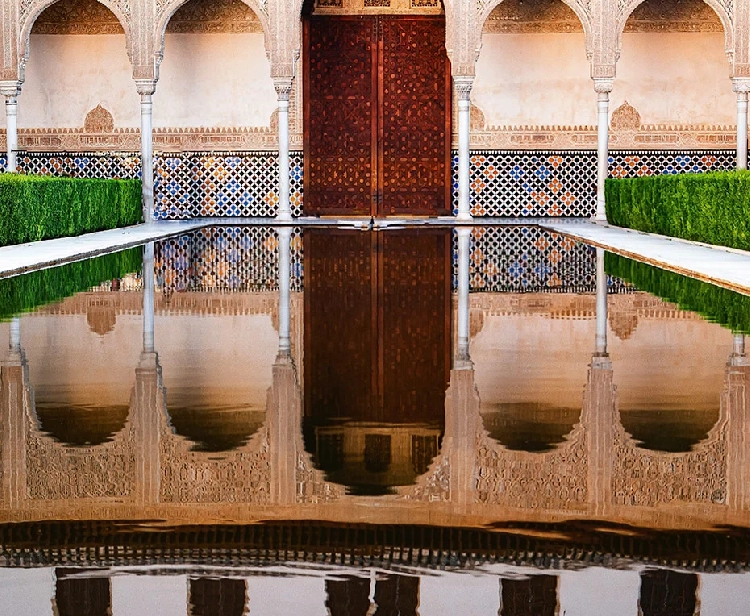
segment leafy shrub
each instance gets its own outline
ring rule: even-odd
[[[605,186],[607,220],[612,224],[633,229],[717,245],[750,250],[750,171],[734,171],[697,174],[690,173],[622,179],[607,179]]]
[[[81,234],[135,224],[142,220],[140,180],[91,179],[38,176],[5,173],[0,175],[0,246]]]
[[[750,333],[750,297],[691,278],[642,263],[611,253],[605,253],[605,269],[608,274],[629,281],[639,289],[655,295],[667,301],[677,304],[681,309],[699,313],[709,320],[738,332]]]
[[[127,274],[140,271],[142,262],[142,247],[136,247],[130,249],[56,267],[39,270],[22,275],[0,279],[0,320],[5,320],[19,313],[31,311],[42,305],[61,300],[76,293],[84,291],[105,281],[123,277]]]

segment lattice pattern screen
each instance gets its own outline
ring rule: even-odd
[[[596,260],[594,248],[575,241],[563,235],[532,226],[516,226],[512,227],[485,227],[473,229],[471,239],[470,274],[470,287],[472,292],[502,292],[525,293],[529,292],[576,293],[594,293],[596,289]],[[618,278],[608,278],[608,293],[626,293],[634,291],[632,287]],[[453,243],[453,286],[457,287],[458,238],[454,230]]]
[[[155,214],[158,219],[183,219],[204,216],[240,216],[251,217],[276,215],[278,200],[278,186],[277,155],[272,152],[253,152],[249,153],[198,153],[162,154],[155,158]],[[303,157],[301,152],[293,152],[290,156],[290,200],[294,217],[302,214]]]
[[[596,153],[589,151],[488,151],[473,151],[470,165],[472,213],[476,216],[592,216],[595,209]],[[160,219],[180,219],[202,216],[274,216],[279,199],[275,152],[197,153],[159,154],[155,158],[155,216]],[[729,150],[709,151],[612,151],[609,159],[610,175],[614,177],[633,177],[639,175],[733,169],[736,154]],[[140,156],[133,153],[98,153],[73,154],[29,153],[19,155],[20,172],[79,177],[106,177],[137,178],[140,174]],[[292,152],[290,158],[291,199],[293,214],[298,217],[302,212],[303,152]],[[457,211],[457,156],[453,154],[453,209]]]
[[[155,245],[155,266],[158,283],[166,293],[186,291],[218,291],[229,292],[266,291],[278,289],[278,236],[272,228],[255,226],[233,227],[223,226],[208,228],[159,241]],[[302,230],[296,227],[292,232],[291,245],[291,290],[300,291],[303,286],[302,252]]]

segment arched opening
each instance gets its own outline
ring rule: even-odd
[[[44,10],[33,24],[29,39],[29,56],[18,114],[19,128],[68,129],[83,129],[89,112],[100,107],[110,114],[114,128],[135,128],[139,125],[138,98],[132,79],[132,68],[128,59],[126,37],[121,23],[112,11],[96,0],[60,0]],[[110,148],[124,147],[124,141],[118,144],[114,136],[110,141]],[[41,147],[32,143],[32,147]]]
[[[708,438],[708,434],[719,419],[719,410],[662,409],[658,410],[629,410],[621,411],[620,417],[623,428],[627,431],[640,447],[649,450],[670,453],[685,453],[694,449],[696,445]]]
[[[270,66],[266,53],[262,23],[254,11],[241,0],[189,0],[176,10],[166,25],[164,57],[161,67],[157,94],[154,98],[154,128],[195,128],[193,149],[206,149],[199,127],[229,129],[269,126],[276,104],[276,95],[270,75]]]
[[[491,406],[483,405],[482,415],[484,427],[488,432],[489,436],[508,449],[516,451],[525,451],[533,453],[543,453],[551,451],[567,440],[568,435],[580,419],[581,409],[558,407],[536,403],[499,403]]]
[[[232,451],[244,445],[261,427],[265,419],[265,413],[263,409],[254,408],[250,405],[238,406],[224,405],[208,402],[201,404],[195,402],[201,393],[182,390],[175,393],[169,392],[169,421],[174,433],[188,439],[192,444],[192,451],[216,453]]]
[[[695,132],[712,126],[735,125],[735,102],[729,75],[729,68],[725,53],[725,36],[721,20],[711,7],[701,0],[646,0],[636,7],[625,22],[615,84],[611,96],[613,147],[618,143],[618,133],[648,129],[650,133],[659,132],[659,125],[682,125]],[[657,139],[653,143],[674,147],[669,140]],[[693,138],[693,148],[698,145]]]
[[[109,405],[87,404],[63,405],[53,402],[36,401],[36,414],[40,431],[63,445],[73,447],[87,447],[100,445],[110,441],[124,428],[127,421],[129,410],[128,405]]]

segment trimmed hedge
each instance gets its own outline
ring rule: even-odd
[[[61,300],[76,293],[85,291],[105,281],[123,277],[127,274],[139,271],[142,265],[142,247],[136,247],[130,249],[56,267],[36,271],[8,278],[0,279],[0,321],[8,319],[19,313],[32,311],[42,305]]]
[[[690,240],[742,249],[750,251],[750,171],[737,171],[661,175],[622,179],[608,179],[605,184],[606,212],[608,221],[615,225]]]
[[[736,332],[750,333],[750,297],[685,276],[671,272],[607,252],[605,256],[605,269],[608,274],[629,281],[639,289],[651,293],[677,305],[682,309],[698,313],[704,316],[710,321],[731,329]]]
[[[140,180],[66,178],[5,173],[0,175],[0,246],[68,236],[131,225],[142,221],[141,191]]]

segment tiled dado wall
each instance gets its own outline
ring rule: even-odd
[[[474,151],[470,160],[472,212],[477,216],[592,216],[595,208],[596,153],[587,151]],[[156,154],[155,161],[155,212],[158,219],[181,219],[199,216],[271,216],[275,214],[278,201],[277,187],[276,154],[272,152],[195,153]],[[609,166],[612,177],[631,177],[640,175],[733,169],[736,155],[730,150],[711,151],[617,151],[611,153]],[[104,153],[70,154],[28,153],[19,155],[19,168],[22,172],[71,176],[135,178],[139,175],[140,155],[129,153]],[[300,215],[302,208],[303,157],[301,152],[293,152],[290,157],[291,197],[293,215]],[[454,211],[457,206],[457,156],[453,154]]]
[[[512,292],[593,293],[595,289],[595,252],[591,247],[577,243],[561,235],[535,227],[475,227],[471,240],[470,285],[474,292]],[[278,289],[278,238],[273,228],[254,226],[217,226],[175,236],[155,243],[155,264],[158,283],[165,293],[199,291],[218,291],[222,292],[272,290]],[[293,290],[302,291],[304,284],[303,229],[294,228],[291,239],[291,284]],[[633,288],[614,278],[608,284],[610,293],[631,292]],[[456,288],[457,238],[454,230],[453,249],[453,287]]]

